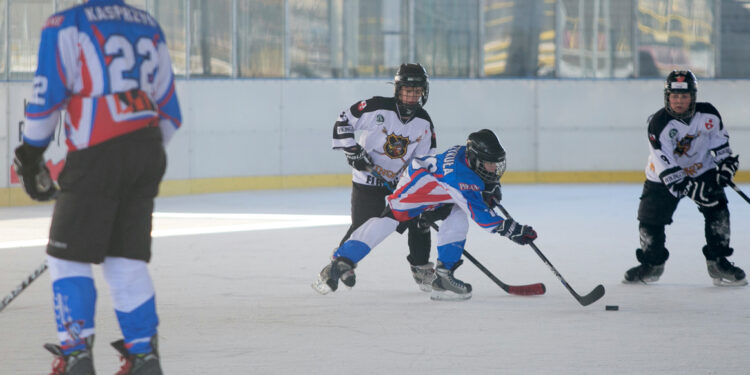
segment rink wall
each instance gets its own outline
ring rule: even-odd
[[[342,154],[330,149],[332,125],[340,111],[359,100],[377,95],[390,96],[393,89],[386,79],[332,80],[292,79],[212,80],[191,79],[177,81],[177,90],[183,112],[183,126],[168,146],[169,163],[161,195],[171,195],[256,189],[346,186],[350,183],[349,169]],[[508,172],[503,180],[507,183],[538,183],[553,182],[574,183],[641,182],[647,155],[646,118],[663,105],[662,79],[614,80],[432,79],[427,107],[435,125],[439,150],[464,142],[469,132],[482,128],[495,129],[508,153]],[[699,82],[699,101],[711,101],[719,110],[730,132],[732,148],[742,157],[739,181],[750,181],[750,93],[750,80],[704,80]],[[11,171],[12,150],[19,144],[19,124],[23,119],[23,101],[30,96],[31,83],[25,82],[0,82],[0,156],[0,206],[30,204]],[[55,141],[45,154],[54,172],[60,168],[65,154],[64,138]]]

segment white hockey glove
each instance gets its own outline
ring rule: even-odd
[[[717,184],[721,187],[727,186],[729,182],[731,182],[737,172],[739,166],[738,155],[733,155],[735,156],[730,156],[721,161],[717,166]]]
[[[359,145],[352,147],[344,150],[347,160],[348,164],[355,169],[359,171],[367,171],[371,169],[375,166],[371,158],[364,149]]]

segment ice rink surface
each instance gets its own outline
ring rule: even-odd
[[[321,296],[309,287],[346,230],[349,210],[349,188],[248,192],[157,198],[151,271],[157,293],[162,364],[168,374],[750,374],[750,287],[713,287],[700,249],[704,246],[702,217],[692,202],[683,199],[675,215],[675,223],[667,228],[667,248],[672,252],[661,280],[653,285],[622,285],[623,271],[636,264],[634,251],[638,246],[636,213],[641,185],[511,185],[504,187],[504,204],[517,221],[534,226],[539,234],[538,247],[579,294],[586,294],[599,284],[606,286],[606,296],[590,306],[581,307],[534,252],[472,225],[465,248],[503,281],[510,284],[545,283],[547,294],[533,297],[507,295],[467,260],[455,276],[474,285],[473,299],[463,302],[434,302],[414,284],[406,259],[406,238],[395,233],[359,263],[355,288]],[[0,314],[0,374],[47,374],[53,357],[41,345],[56,340],[49,276],[46,272]],[[0,293],[5,296],[42,262],[52,206],[0,208]],[[120,338],[108,291],[99,267],[93,268],[98,289],[96,346],[94,356],[98,374],[112,374],[119,368],[115,351],[107,344]],[[750,272],[750,205],[728,188],[732,225],[733,262]],[[605,305],[619,305],[619,311],[605,311]],[[432,260],[436,257],[434,233]]]

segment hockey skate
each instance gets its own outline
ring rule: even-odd
[[[438,300],[457,301],[470,299],[472,295],[471,293],[472,289],[471,285],[453,277],[454,271],[461,265],[463,261],[459,261],[450,269],[445,268],[439,260],[435,272],[436,276],[432,283],[432,287],[431,300]]]
[[[720,257],[715,260],[707,260],[707,268],[709,275],[713,280],[713,284],[717,286],[744,286],[748,284],[745,273],[741,268],[735,266],[724,257]]]
[[[56,357],[53,363],[53,367],[51,375],[95,375],[93,363],[93,355],[91,349],[93,345],[94,335],[86,337],[86,349],[74,352],[68,355],[63,354],[63,349],[58,345],[48,343],[44,345],[44,348],[51,352]]]
[[[418,266],[410,265],[413,277],[415,281],[419,287],[421,291],[426,292],[432,292],[432,283],[435,279],[435,273],[434,264],[431,262],[426,263],[426,264]]]
[[[122,368],[114,375],[161,375],[163,374],[160,363],[157,347],[157,338],[155,335],[151,340],[152,351],[148,353],[130,354],[125,345],[124,340],[120,340],[110,343],[120,354],[121,356]]]
[[[623,283],[645,283],[654,282],[658,281],[664,270],[664,264],[658,265],[640,264],[640,265],[633,267],[626,271],[624,278]]]
[[[356,276],[354,272],[356,265],[350,260],[343,257],[333,259],[330,264],[326,265],[319,274],[317,279],[312,283],[311,287],[319,293],[324,295],[337,290],[339,280],[341,280],[344,285],[351,288],[356,284]]]

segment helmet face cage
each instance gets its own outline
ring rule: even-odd
[[[484,129],[478,132],[472,133],[467,141],[467,158],[470,168],[486,183],[497,183],[506,170],[506,154],[493,132],[487,129]],[[489,162],[495,164],[495,171],[490,171],[485,168],[484,164]]]
[[[696,103],[697,85],[697,80],[693,73],[689,70],[683,70],[681,71],[675,70],[670,73],[666,79],[664,87],[664,108],[670,115],[678,119],[689,119],[694,115]],[[673,111],[669,103],[669,97],[671,93],[689,93],[691,97],[691,103],[687,111],[678,114]]]
[[[394,78],[394,82],[395,88],[394,95],[399,103],[404,106],[414,108],[418,106],[423,106],[426,104],[429,94],[429,77],[424,67],[417,63],[418,64],[402,64],[399,68]],[[419,103],[414,105],[407,105],[401,102],[399,96],[402,87],[421,87],[423,90]]]

